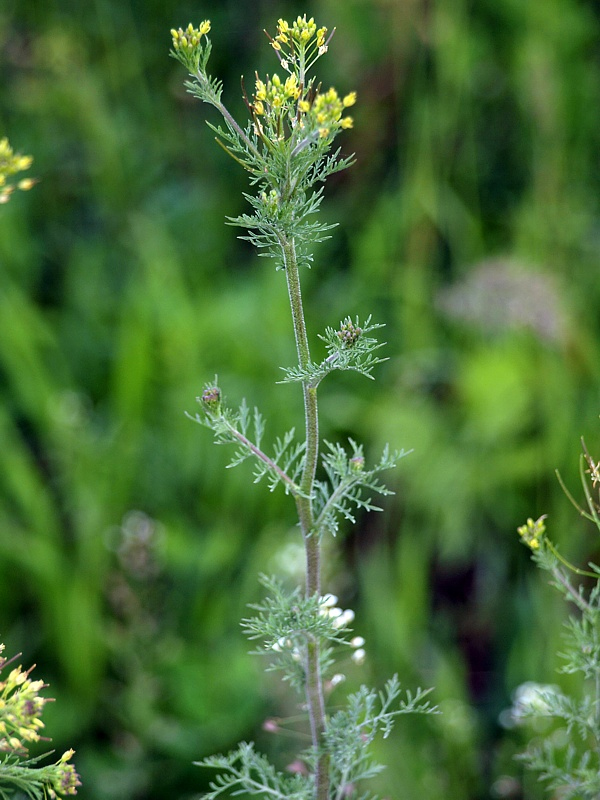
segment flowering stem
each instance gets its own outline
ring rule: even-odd
[[[317,391],[308,381],[303,381],[306,439],[305,463],[300,483],[301,493],[295,496],[296,505],[305,547],[306,561],[306,596],[320,595],[320,542],[319,531],[315,530],[312,503],[312,496],[319,449]],[[306,668],[306,692],[313,746],[318,755],[315,778],[315,800],[327,800],[329,793],[329,755],[322,752],[321,742],[325,726],[325,708],[320,663],[319,643],[315,638],[307,643]],[[300,368],[305,369],[310,361],[310,353],[303,309],[297,257],[294,238],[280,240],[282,248],[298,358]]]

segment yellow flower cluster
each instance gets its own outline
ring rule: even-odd
[[[265,83],[257,77],[254,107],[255,114],[263,115],[270,110],[280,111],[289,106],[290,101],[294,102],[299,98],[301,91],[295,74],[290,75],[283,83],[278,75],[274,74],[275,75]]]
[[[29,169],[33,161],[32,156],[24,156],[14,153],[7,138],[2,138],[0,141],[0,203],[7,203],[12,193],[15,189],[28,190],[35,184],[35,180],[31,178],[22,179],[15,184],[10,184],[6,181],[9,177],[21,171]]]
[[[546,532],[544,521],[547,515],[543,515],[535,521],[529,517],[525,525],[520,526],[517,530],[521,538],[522,542],[532,550],[538,550]]]
[[[197,29],[193,27],[191,22],[185,30],[185,31],[180,28],[178,30],[172,29],[171,33],[173,41],[173,47],[175,51],[191,51],[200,45],[202,36],[206,36],[209,32],[211,28],[211,24],[209,20],[204,20]]]
[[[316,44],[318,48],[325,47],[325,39],[327,32],[327,27],[322,27],[318,29],[313,18],[306,20],[306,14],[302,17],[298,16],[295,22],[290,26],[288,22],[282,19],[278,19],[278,32],[271,44],[275,50],[281,50],[282,45],[287,46],[292,42],[305,47],[310,43],[312,39],[316,36]]]
[[[40,741],[40,731],[44,726],[40,718],[42,711],[48,699],[40,697],[38,693],[46,686],[42,680],[32,681],[29,677],[30,670],[25,671],[19,666],[11,671],[6,679],[0,682],[0,752],[26,752],[28,743]],[[0,659],[0,669],[6,663],[4,659]]]
[[[328,136],[331,128],[338,126],[343,129],[347,129],[353,126],[353,117],[341,117],[344,109],[354,105],[356,101],[356,92],[351,92],[341,100],[334,88],[330,88],[327,92],[317,94],[312,103],[307,100],[303,100],[299,104],[300,111],[312,115],[322,137]]]
[[[274,38],[269,37],[272,45],[283,68],[290,73],[297,71],[300,77],[300,82],[304,83],[306,74],[320,56],[327,52],[329,42],[334,31],[328,36],[328,30],[325,26],[317,28],[314,18],[307,19],[305,14],[303,17],[298,16],[295,22],[290,25],[287,21],[279,18],[277,26],[277,33]]]
[[[20,666],[12,669],[6,678],[0,681],[0,753],[7,753],[21,757],[27,754],[28,745],[41,739],[39,731],[45,726],[40,718],[44,707],[49,700],[40,696],[39,692],[47,686],[42,680],[32,681],[29,676],[33,667],[26,671]],[[51,800],[68,795],[75,795],[81,782],[73,764],[69,763],[75,751],[70,748],[53,764],[36,769],[36,781],[43,783],[44,796]],[[3,657],[4,644],[0,643],[0,673],[14,660]]]

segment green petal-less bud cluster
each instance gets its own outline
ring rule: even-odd
[[[16,183],[8,183],[8,178],[22,171],[29,169],[33,161],[32,156],[24,156],[14,152],[7,138],[2,138],[0,141],[0,204],[7,203],[10,199],[12,193],[17,189],[25,191],[31,189],[36,182],[34,178],[25,178],[20,180]]]
[[[341,325],[340,329],[337,333],[337,336],[344,347],[347,348],[354,346],[362,334],[362,330],[359,326],[354,324],[348,316]]]
[[[203,408],[211,415],[218,415],[221,407],[221,390],[216,386],[210,386],[204,390],[200,398],[198,398]]]
[[[359,455],[354,457],[349,460],[349,464],[352,472],[359,473],[364,471],[365,460],[363,456]]]

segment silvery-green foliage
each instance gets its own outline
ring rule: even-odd
[[[283,437],[278,437],[273,446],[272,456],[267,455],[261,448],[265,425],[263,417],[256,406],[252,413],[244,399],[236,412],[229,408],[221,397],[216,377],[214,382],[206,386],[203,395],[197,398],[202,410],[194,415],[186,414],[189,418],[213,430],[216,445],[233,444],[237,447],[227,467],[231,468],[240,464],[250,458],[254,459],[254,482],[258,483],[266,475],[270,491],[274,490],[278,484],[283,484],[285,491],[295,495],[301,493],[297,480],[302,470],[305,442],[296,440],[294,428],[286,432]],[[206,400],[207,394],[211,397],[218,394],[220,400],[214,403]]]
[[[339,787],[335,797],[340,800],[345,796],[343,787],[347,787],[374,776],[384,768],[372,759],[368,746],[380,732],[385,739],[389,736],[396,718],[403,714],[419,713],[424,714],[438,713],[436,708],[426,699],[431,690],[417,689],[414,694],[407,691],[402,699],[400,684],[396,675],[385,684],[385,691],[377,692],[364,686],[347,698],[347,707],[338,711],[331,717],[325,734],[330,750],[334,753],[333,768],[335,775],[334,784]]]
[[[370,469],[366,469],[362,446],[349,439],[350,453],[339,443],[323,442],[326,450],[322,455],[323,467],[328,479],[327,481],[315,480],[315,491],[314,504],[316,520],[315,529],[319,531],[327,531],[335,535],[338,531],[341,518],[355,523],[354,513],[359,509],[367,511],[382,511],[381,507],[374,504],[370,496],[364,496],[364,490],[370,490],[383,496],[393,494],[376,478],[381,472],[395,467],[398,461],[408,453],[399,450],[391,454],[387,445],[378,463]]]
[[[332,800],[341,800],[345,797],[357,797],[353,789],[357,782],[372,778],[384,768],[370,757],[368,747],[378,734],[389,736],[396,717],[410,713],[433,714],[438,712],[426,698],[430,691],[418,689],[414,694],[408,691],[403,696],[397,676],[393,676],[386,684],[384,691],[378,693],[364,686],[347,698],[347,707],[332,715],[325,734],[326,745],[331,755],[331,770]],[[211,791],[204,796],[208,799],[234,794],[303,800],[311,800],[314,796],[314,786],[306,775],[281,772],[275,769],[265,757],[255,751],[252,743],[241,743],[237,749],[226,755],[212,756],[196,763],[201,766],[219,769],[220,773],[210,785]],[[310,767],[314,754],[308,750],[300,754],[302,761]],[[377,800],[370,792],[360,794],[360,800]]]
[[[543,718],[554,723],[546,735],[537,735],[519,758],[562,800],[596,800],[600,795],[600,568],[591,562],[587,570],[574,567],[560,554],[546,534],[544,517],[536,521],[530,520],[518,530],[522,539],[532,552],[532,557],[539,567],[551,575],[551,584],[563,594],[566,600],[576,611],[569,616],[564,636],[564,649],[559,654],[563,663],[559,672],[580,676],[579,690],[574,695],[567,695],[557,687],[538,687],[519,708],[519,722]],[[590,457],[584,445],[580,472],[587,508],[583,508],[567,493],[581,515],[595,523],[600,531],[600,508],[597,493],[599,483],[598,466]],[[582,583],[574,583],[574,574],[595,582],[589,589]]]
[[[307,643],[318,639],[324,646],[320,649],[321,671],[324,677],[333,664],[331,645],[349,647],[348,628],[336,625],[336,619],[324,612],[323,598],[316,596],[305,597],[299,587],[287,592],[281,582],[275,577],[262,576],[261,582],[269,593],[260,604],[253,604],[249,607],[257,612],[255,616],[242,620],[242,627],[250,640],[261,640],[261,645],[252,652],[269,658],[268,671],[283,670],[285,680],[300,692],[304,692],[304,675]]]
[[[292,774],[276,770],[266,757],[255,751],[253,743],[241,742],[235,750],[226,755],[211,756],[199,762],[194,762],[198,765],[218,770],[216,777],[210,783],[210,791],[202,795],[207,800],[211,800],[223,796],[229,797],[237,795],[244,795],[268,797],[277,800],[311,800],[314,791],[310,777],[298,773]]]

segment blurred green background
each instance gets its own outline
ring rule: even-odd
[[[577,498],[579,438],[598,456],[600,304],[600,8],[591,0],[324,0],[319,3],[145,0],[3,0],[0,10],[0,131],[19,153],[32,153],[38,185],[0,208],[0,638],[52,686],[46,726],[57,750],[73,745],[88,800],[183,800],[197,795],[210,777],[190,762],[250,737],[284,766],[295,744],[261,733],[264,718],[295,711],[277,681],[264,677],[240,632],[239,621],[259,595],[258,572],[294,571],[297,536],[290,499],[252,484],[249,465],[224,473],[229,454],[183,415],[215,372],[232,405],[245,397],[269,419],[272,438],[300,420],[301,399],[295,386],[275,386],[280,365],[295,363],[284,278],[240,240],[224,219],[245,209],[246,176],[215,144],[204,119],[219,120],[183,91],[184,70],[169,57],[170,28],[212,19],[212,73],[224,78],[226,103],[241,117],[240,76],[275,70],[275,59],[261,31],[305,11],[337,33],[320,71],[324,84],[358,92],[354,129],[343,136],[343,151],[356,153],[357,165],[329,182],[323,215],[341,223],[303,278],[314,355],[321,354],[317,333],[349,314],[384,321],[388,360],[373,383],[351,375],[328,378],[321,392],[322,432],[328,438],[357,437],[374,458],[385,442],[414,451],[388,479],[396,495],[331,546],[328,585],[357,614],[356,631],[367,638],[368,663],[348,675],[348,684],[382,682],[396,671],[406,686],[434,685],[443,716],[404,720],[379,753],[389,766],[376,783],[381,796],[406,800],[536,799],[544,792],[513,758],[532,732],[500,724],[515,689],[526,680],[567,684],[556,672],[565,609],[530,561],[515,532],[527,517],[548,513],[549,532],[565,555],[578,564],[599,556],[594,534],[568,503],[553,474],[557,467]]]

